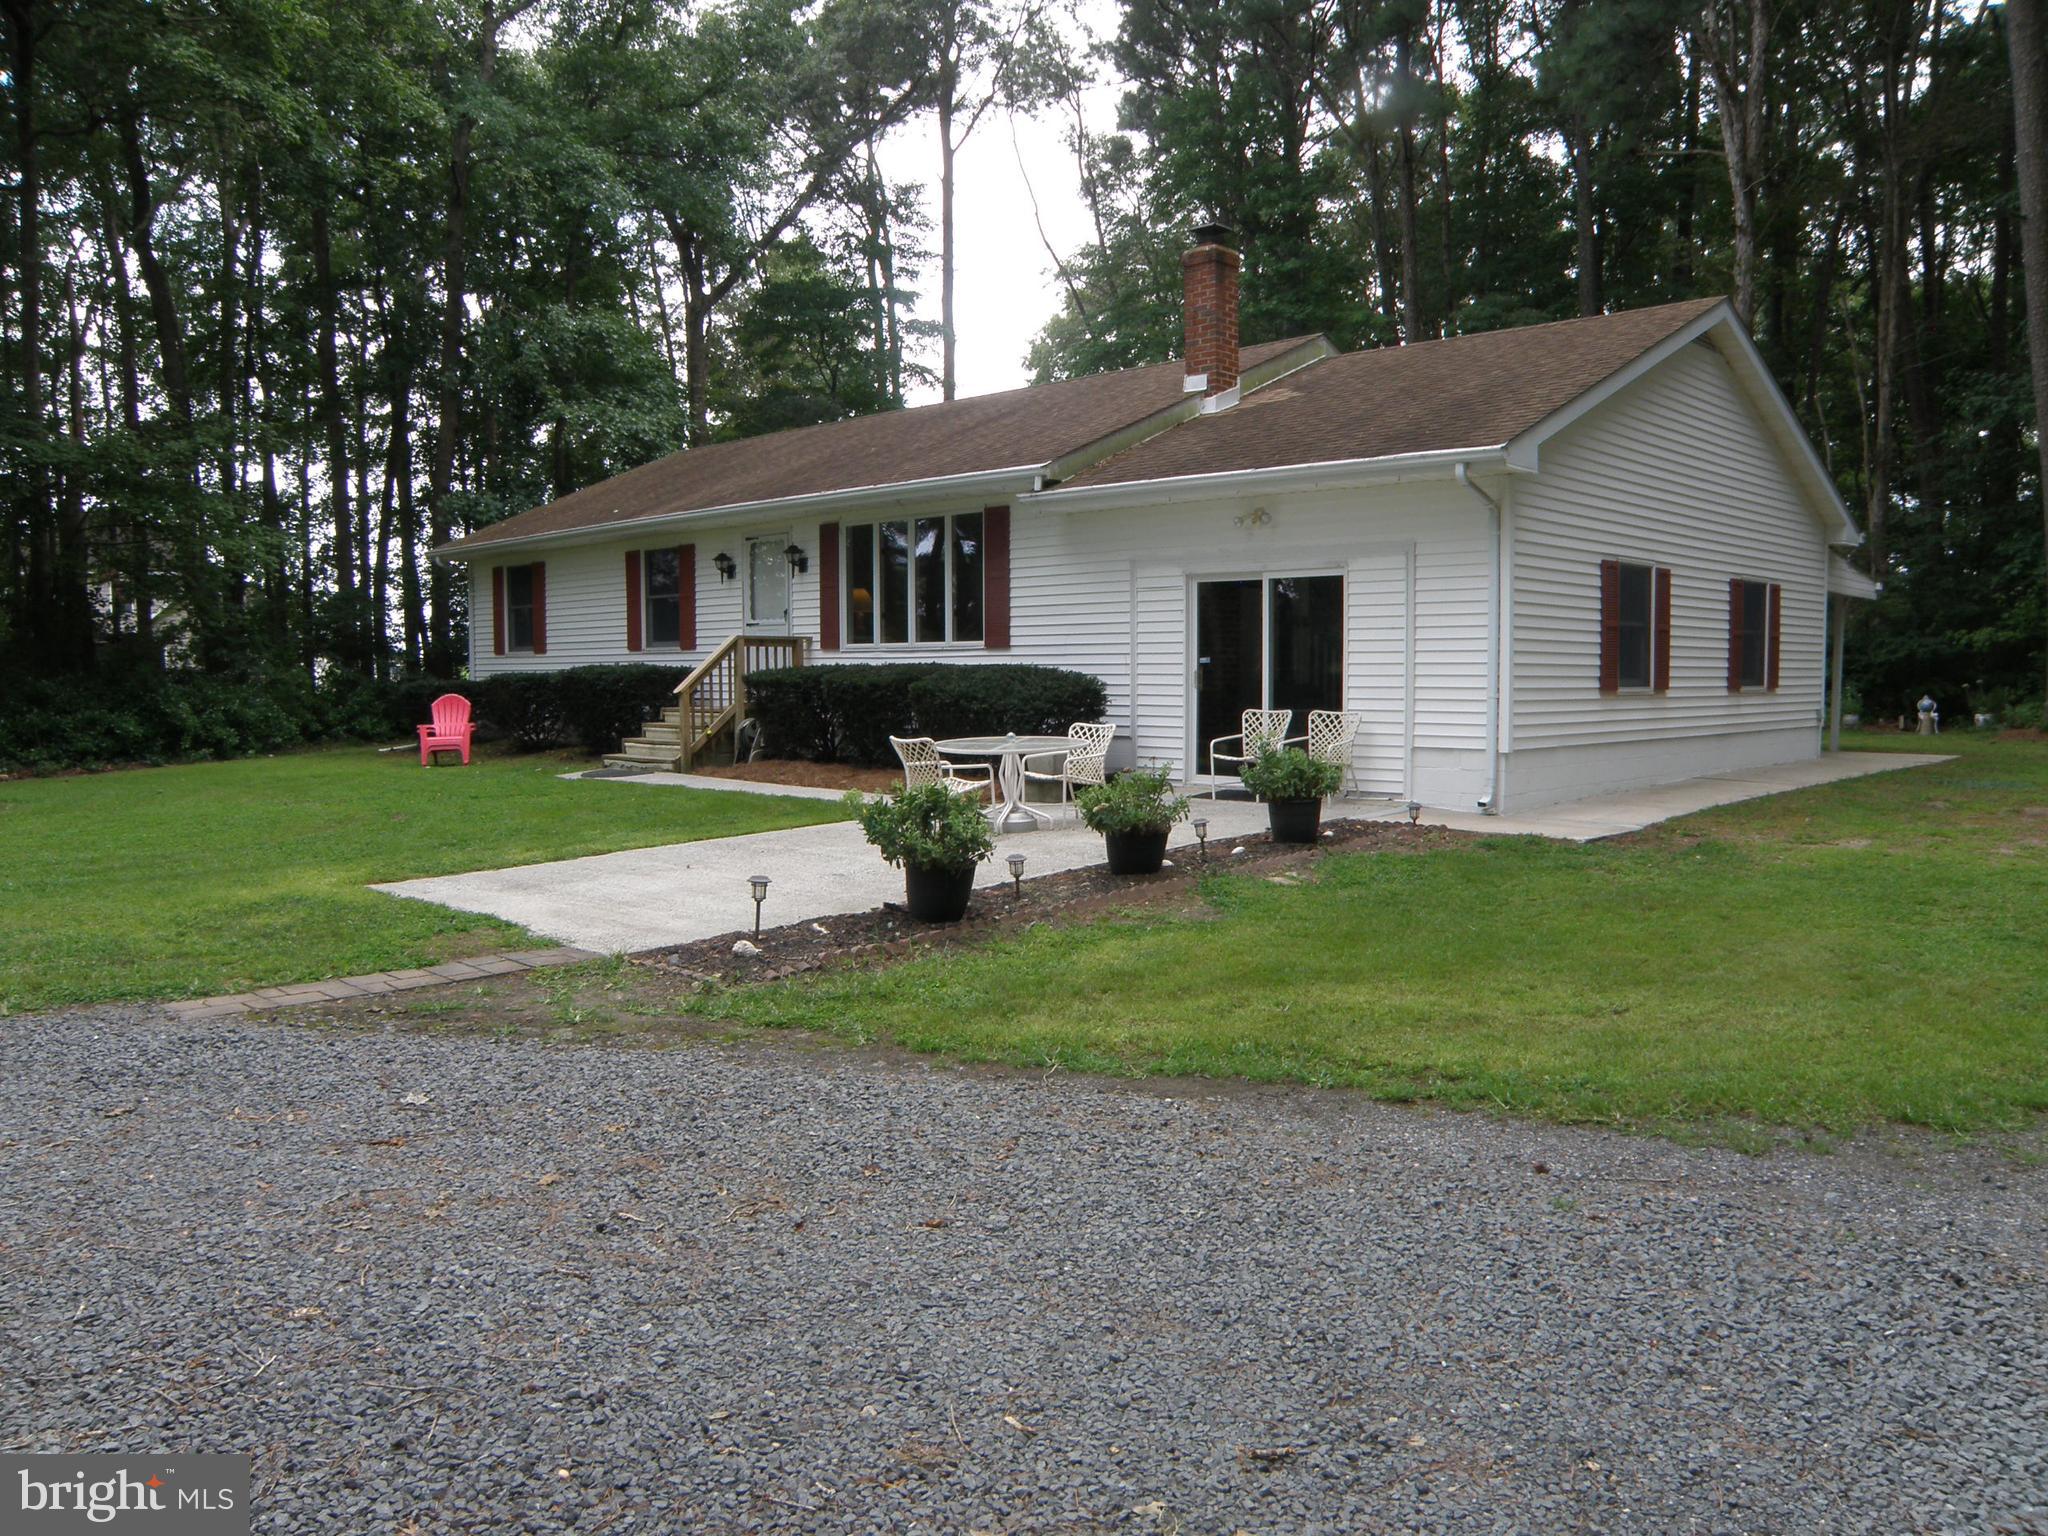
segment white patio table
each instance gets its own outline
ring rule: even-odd
[[[943,756],[976,759],[997,759],[996,784],[999,798],[987,813],[997,833],[1009,830],[1014,817],[1021,814],[1027,827],[1036,823],[1051,823],[1053,816],[1026,803],[1023,759],[1035,755],[1067,751],[1072,744],[1067,736],[1036,735],[1012,736],[961,737],[937,741],[934,748]]]

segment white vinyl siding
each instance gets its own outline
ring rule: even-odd
[[[1514,752],[1818,727],[1823,657],[1825,538],[1820,522],[1793,484],[1788,466],[1718,351],[1699,343],[1681,351],[1542,447],[1540,474],[1514,482],[1510,503],[1512,668],[1509,748]],[[1668,693],[1599,693],[1601,560],[1666,566],[1672,570],[1671,686]],[[1727,689],[1729,581],[1735,577],[1775,582],[1783,587],[1781,687],[1733,694]]]
[[[1104,681],[1123,756],[1185,768],[1190,761],[1189,582],[1198,577],[1318,571],[1346,579],[1345,704],[1368,715],[1355,756],[1361,783],[1370,793],[1408,794],[1408,713],[1412,693],[1418,741],[1450,757],[1483,757],[1486,725],[1490,524],[1475,496],[1453,485],[1432,482],[1355,491],[1070,514],[1015,508],[1011,520],[1011,648],[909,643],[815,649],[819,620],[818,523],[781,524],[812,557],[811,570],[792,585],[792,628],[813,641],[812,659],[826,665],[925,658],[963,665],[1031,663],[1081,670]],[[489,564],[475,565],[484,642],[472,665],[476,673],[634,661],[687,669],[739,628],[741,578],[720,584],[712,558],[722,549],[741,558],[744,528],[701,528],[673,538],[696,545],[698,649],[690,653],[626,651],[624,554],[636,541],[548,550],[549,651],[543,657],[490,655],[488,638]],[[1266,524],[1238,523],[1256,505],[1270,514]]]

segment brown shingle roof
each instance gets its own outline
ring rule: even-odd
[[[1723,301],[1705,298],[1632,311],[1335,356],[1271,382],[1225,412],[1190,420],[1123,451],[1063,482],[1066,487],[1098,486],[1206,474],[1505,444],[1590,389]]]
[[[444,549],[463,551],[512,539],[598,528],[634,519],[1017,467],[1039,467],[1146,418],[1182,399],[1183,366],[1177,361],[692,448],[661,458],[490,526]],[[1304,343],[1302,338],[1245,348],[1246,369]]]

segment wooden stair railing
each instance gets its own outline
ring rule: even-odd
[[[742,632],[729,638],[708,655],[675,689],[679,710],[678,771],[689,772],[696,757],[724,731],[735,728],[746,715],[745,677],[749,672],[775,666],[803,666],[805,659],[805,639],[800,636],[755,635]]]

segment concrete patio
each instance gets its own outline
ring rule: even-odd
[[[903,899],[902,874],[882,862],[850,822],[653,847],[575,859],[378,885],[386,893],[506,919],[557,942],[599,952],[631,951],[685,943],[748,927],[753,919],[747,877],[762,873],[772,880],[763,920],[770,925],[827,918]],[[1582,800],[1525,815],[1494,816],[1425,810],[1424,822],[1468,831],[1585,841],[1614,836],[1707,807],[1948,759],[1924,754],[1842,753],[1813,760]],[[976,878],[979,887],[1007,883],[1006,855],[1024,853],[1028,878],[1101,862],[1102,839],[1070,819],[1050,828],[1004,835]],[[833,790],[787,789],[721,778],[659,773],[603,781],[648,789],[681,786],[736,793],[785,793],[802,798],[838,798]],[[1196,801],[1212,846],[1265,829],[1265,807],[1249,801]],[[1344,800],[1329,806],[1329,815],[1384,820],[1405,818],[1405,805],[1379,800]],[[1185,850],[1197,841],[1190,825],[1175,827],[1169,850]]]

